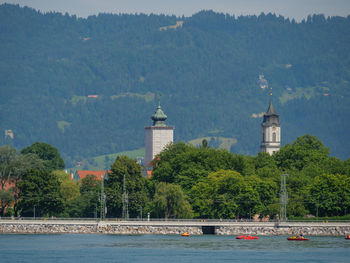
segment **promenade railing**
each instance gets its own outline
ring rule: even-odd
[[[282,221],[274,220],[264,220],[242,219],[187,219],[165,218],[131,218],[127,219],[121,218],[106,218],[102,221],[109,222],[119,222],[117,221],[126,222],[134,222],[138,221],[147,222],[185,222],[183,223],[190,222],[200,222],[221,223],[219,222],[228,223],[233,223],[235,222],[240,223],[244,223],[244,222],[248,223],[252,222],[256,223],[260,222],[261,223],[265,222],[276,223],[280,223],[287,222],[294,223],[301,222],[305,223],[310,222],[310,223],[317,222],[319,223],[322,222],[326,223],[329,222],[350,223],[350,220],[336,220],[328,219],[330,220],[320,219],[307,219],[303,220],[303,219]],[[0,221],[6,221],[10,220],[17,221],[22,220],[31,221],[83,221],[87,222],[90,221],[97,222],[101,221],[100,218],[72,218],[50,217],[0,217]]]

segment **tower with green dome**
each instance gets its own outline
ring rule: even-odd
[[[152,126],[145,127],[146,135],[145,166],[150,166],[150,162],[154,159],[154,157],[164,149],[167,144],[173,142],[174,132],[174,127],[166,125],[166,121],[167,117],[163,111],[160,105],[160,99],[158,106],[155,112],[152,116],[153,124]]]

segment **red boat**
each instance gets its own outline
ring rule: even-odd
[[[350,240],[350,235],[348,235],[344,238],[347,240]]]
[[[236,239],[240,239],[249,240],[258,239],[258,237],[257,236],[253,236],[247,235],[248,236],[240,235],[242,236],[237,236]]]
[[[288,237],[287,240],[294,241],[307,241],[310,239],[306,238],[302,237],[304,236],[297,236],[299,237],[293,236],[292,237]]]

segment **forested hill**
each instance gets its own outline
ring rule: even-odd
[[[0,77],[1,97],[0,144],[10,144],[20,149],[37,141],[46,142],[58,148],[68,166],[84,157],[136,149],[144,146],[144,126],[151,125],[151,116],[155,111],[158,93],[162,94],[161,105],[168,118],[167,123],[175,126],[175,140],[187,141],[202,137],[220,137],[233,138],[238,141],[230,149],[235,153],[255,155],[259,149],[261,137],[261,118],[258,114],[267,110],[269,99],[269,88],[273,87],[273,103],[280,118],[282,133],[282,144],[290,143],[297,137],[307,133],[319,137],[330,150],[332,155],[343,158],[350,158],[350,17],[336,17],[326,18],[322,15],[312,15],[300,23],[270,14],[236,17],[208,11],[202,11],[190,17],[180,17],[160,15],[122,15],[102,14],[85,19],[58,13],[42,13],[29,8],[22,8],[16,5],[2,4],[0,8]]]

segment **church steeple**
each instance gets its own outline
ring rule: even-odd
[[[260,150],[262,152],[266,152],[270,154],[274,153],[280,149],[280,127],[279,116],[276,112],[272,103],[272,89],[270,93],[271,97],[268,109],[266,113],[264,114],[264,118],[262,124],[261,123],[262,129],[262,140]]]
[[[277,115],[275,111],[272,103],[272,98],[270,101],[269,107],[266,113],[268,115]]]
[[[279,125],[280,125],[279,120],[279,116],[275,111],[274,107],[272,103],[272,100],[270,100],[270,103],[267,111],[264,115],[264,119],[262,125],[266,126]]]

